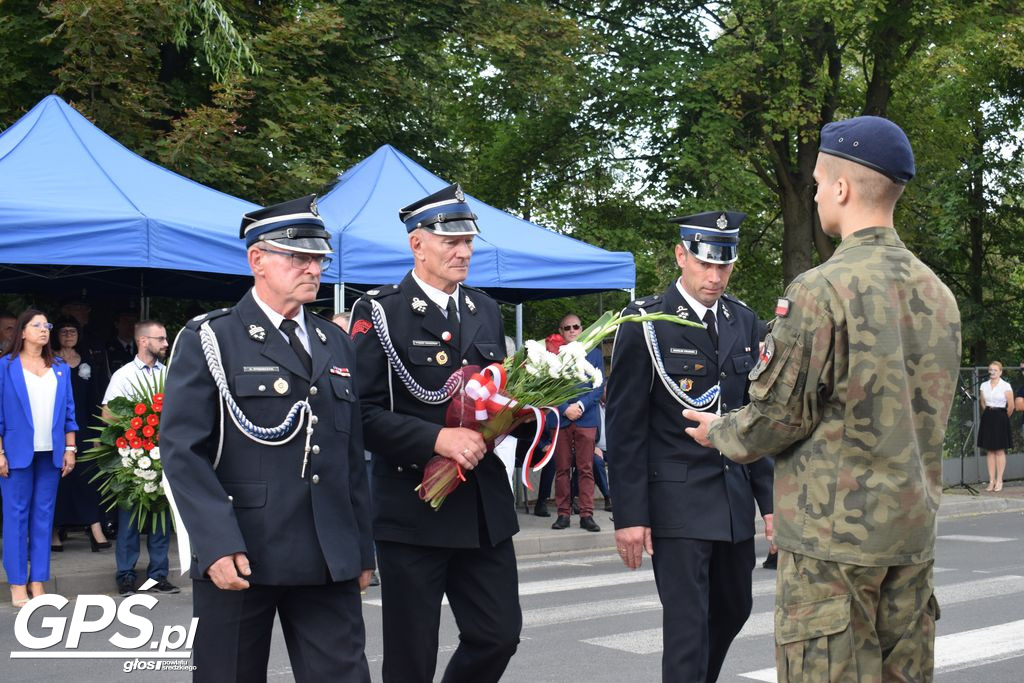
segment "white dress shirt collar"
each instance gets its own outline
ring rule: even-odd
[[[704,315],[709,308],[688,293],[682,285],[681,277],[676,282],[677,289],[697,316],[699,320],[703,322]],[[718,314],[718,301],[717,299],[711,309],[715,315],[717,322]]]
[[[280,324],[286,317],[274,310],[260,298],[254,287],[252,290],[253,299],[279,333],[287,340],[287,336],[284,332],[280,330]],[[304,307],[300,306],[298,313],[293,319],[298,324],[297,335],[308,353],[310,351],[307,331],[305,322]]]
[[[453,294],[448,294],[441,290],[426,283],[416,274],[414,269],[411,274],[414,280],[432,302],[439,306],[442,311],[447,311],[448,298],[455,297],[456,311],[460,310],[459,305],[459,297],[460,287],[458,284]]]

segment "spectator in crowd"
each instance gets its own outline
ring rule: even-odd
[[[1021,360],[1019,367],[1022,377],[1014,393],[1014,412],[1024,415],[1024,360]],[[1022,422],[1022,443],[1024,443],[1024,422]]]
[[[5,354],[9,352],[13,343],[17,320],[16,316],[6,310],[0,313],[0,354]]]
[[[17,318],[14,342],[9,354],[0,359],[0,486],[3,496],[3,563],[10,586],[13,607],[22,607],[30,598],[44,594],[44,582],[50,579],[50,555],[49,542],[59,479],[73,470],[76,458],[75,434],[78,430],[73,394],[67,364],[53,355],[49,342],[52,326],[42,312],[29,308]]]
[[[54,518],[54,536],[51,547],[55,551],[63,551],[62,540],[68,527],[88,527],[88,535],[93,552],[112,547],[105,535],[101,524],[103,520],[98,489],[91,479],[96,467],[87,465],[77,467],[68,475],[62,479],[59,487]],[[87,440],[96,433],[89,434],[87,430],[94,425],[93,416],[99,403],[92,368],[83,358],[77,349],[80,338],[80,326],[74,318],[68,317],[58,320],[51,338],[51,345],[56,355],[68,365],[76,413],[76,422],[79,428],[76,438],[77,443],[87,447]]]
[[[1006,451],[1010,445],[1011,431],[1009,416],[1014,412],[1013,392],[1009,383],[1002,379],[1003,365],[998,361],[992,361],[988,367],[989,381],[981,384],[979,388],[979,399],[982,410],[977,441],[978,447],[987,451],[987,460],[989,479],[986,491],[993,492],[1001,491],[1003,487],[1003,475],[1006,464]]]
[[[580,528],[596,533],[600,528],[593,518],[594,474],[593,470],[596,434],[600,421],[599,400],[604,389],[588,386],[588,391],[577,398],[558,407],[560,425],[555,448],[555,460],[556,466],[555,487],[558,516],[552,526],[555,530],[565,529],[570,525],[571,503],[571,466],[575,463],[579,486]],[[571,313],[563,317],[559,325],[559,331],[567,343],[573,343],[580,335],[583,328],[579,317]],[[600,348],[594,348],[587,355],[587,361],[597,368],[603,368],[603,363]]]
[[[167,356],[168,342],[165,326],[155,321],[143,321],[135,325],[134,341],[138,350],[134,359],[114,372],[102,400],[104,416],[111,416],[106,407],[116,397],[131,397],[137,393],[136,386],[146,384],[153,385],[167,370],[161,361]],[[140,530],[136,522],[131,522],[131,510],[121,506],[118,510],[118,533],[116,543],[116,582],[120,595],[130,595],[134,593],[136,580],[135,566],[139,558],[140,540]],[[150,591],[162,593],[179,593],[180,589],[168,581],[169,566],[168,553],[170,542],[170,528],[157,528],[148,530],[147,545],[149,556],[147,577],[157,582]]]
[[[110,371],[114,372],[130,362],[136,355],[136,350],[134,337],[137,320],[137,316],[128,309],[119,311],[114,321],[115,335],[106,342],[106,353]]]
[[[350,312],[341,312],[333,315],[331,319],[334,323],[344,331],[348,333],[350,322]]]
[[[90,366],[98,386],[106,386],[110,376],[110,368],[107,358],[105,345],[102,340],[95,336],[89,325],[91,313],[91,306],[83,300],[78,298],[69,298],[62,302],[60,310],[60,318],[72,317],[79,323],[79,342],[76,348]]]

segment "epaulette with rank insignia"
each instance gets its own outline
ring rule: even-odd
[[[752,311],[751,307],[741,300],[732,295],[728,293],[723,293],[722,297],[729,301],[737,304]]]
[[[364,296],[375,299],[379,299],[399,292],[399,286],[395,283],[390,285],[386,285],[374,288],[367,291]]]
[[[195,316],[186,323],[186,327],[194,331],[199,329],[199,328],[204,322],[221,317],[231,312],[232,308],[221,308]]]
[[[640,308],[647,308],[654,305],[660,304],[662,300],[662,294],[655,294],[635,300],[629,304],[629,307]]]

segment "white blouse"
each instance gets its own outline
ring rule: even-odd
[[[986,408],[1007,408],[1006,392],[1010,392],[1012,396],[1012,387],[1008,382],[1000,378],[996,386],[993,388],[989,380],[984,381],[980,388],[985,404]]]
[[[41,377],[26,369],[23,369],[34,429],[34,451],[53,451],[52,425],[56,398],[57,379],[52,366]]]

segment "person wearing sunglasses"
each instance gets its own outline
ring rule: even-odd
[[[593,502],[595,486],[594,469],[595,442],[601,414],[597,405],[604,389],[587,385],[588,391],[575,399],[558,406],[559,424],[558,438],[555,447],[555,494],[557,509],[557,517],[551,528],[557,530],[568,528],[570,524],[571,504],[571,471],[574,463],[578,480],[580,528],[593,532],[600,532],[600,527],[595,521],[593,515]],[[573,312],[563,317],[559,324],[559,330],[566,343],[574,342],[580,335],[583,327],[580,318]],[[587,353],[587,361],[596,368],[603,368],[603,358],[599,346]]]
[[[360,406],[354,381],[358,371],[352,342],[339,326],[309,310],[319,291],[322,275],[331,263],[330,235],[311,195],[244,214],[240,228],[254,284],[235,306],[195,316],[178,335],[169,365],[160,435],[164,470],[182,521],[192,553],[193,614],[198,620],[193,659],[195,681],[265,681],[275,620],[281,623],[295,681],[370,681],[360,592],[370,583],[374,562]]]
[[[17,318],[13,348],[0,361],[0,490],[3,500],[3,564],[10,587],[13,606],[20,607],[45,592],[44,583],[50,579],[50,539],[59,480],[75,468],[77,449],[75,438],[78,428],[70,372],[67,363],[54,355],[49,342],[53,326],[41,311],[29,308]]]

